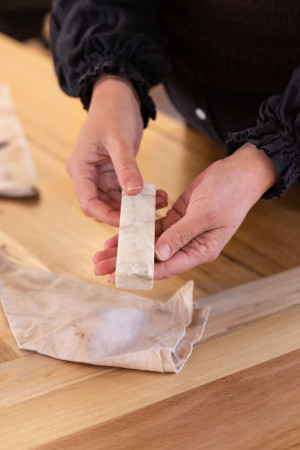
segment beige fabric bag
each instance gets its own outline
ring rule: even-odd
[[[37,183],[37,177],[33,161],[28,144],[21,125],[15,113],[9,86],[4,83],[0,83],[0,197],[10,197],[8,198],[35,197],[38,195]]]
[[[196,309],[193,299],[193,283],[190,281],[177,292],[165,303],[111,288],[107,288],[60,276],[49,272],[21,267],[0,254],[0,297],[4,311],[19,348],[36,351],[49,356],[65,360],[101,365],[164,372],[179,372],[192,351],[193,345],[201,339],[209,313],[209,308]]]

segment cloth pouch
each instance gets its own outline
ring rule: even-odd
[[[0,197],[12,198],[33,197],[37,197],[38,195],[36,170],[24,132],[20,122],[16,115],[9,86],[4,83],[0,83]]]
[[[59,359],[92,364],[162,372],[179,372],[192,352],[193,345],[201,339],[209,313],[209,306],[198,310],[193,301],[193,282],[189,282],[179,290],[165,303],[140,296],[127,292],[95,285],[36,269],[24,268],[0,254],[0,297],[3,309],[19,348],[38,352]]]

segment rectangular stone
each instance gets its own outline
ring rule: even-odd
[[[123,192],[122,197],[119,235],[118,246],[116,272],[116,287],[126,289],[153,289],[154,263],[155,231],[155,217],[156,187],[152,184],[144,184],[143,190],[138,195],[128,195]]]

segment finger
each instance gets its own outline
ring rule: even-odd
[[[119,192],[119,197],[121,194],[121,190],[115,171],[114,167],[111,161],[107,163],[103,162],[101,164],[97,164],[98,173],[97,180],[97,185],[101,191],[106,192],[113,190],[117,192]]]
[[[167,206],[168,204],[168,196],[166,192],[161,190],[157,190],[156,193],[156,209],[163,208]]]
[[[165,261],[172,257],[175,253],[181,249],[187,244],[196,236],[200,234],[205,231],[203,223],[199,223],[200,219],[192,215],[186,215],[166,229],[158,239],[156,243],[155,255],[157,259],[161,261]]]
[[[113,273],[116,269],[116,257],[114,257],[100,262],[95,265],[94,271],[95,275],[105,275]]]
[[[162,198],[164,198],[165,201],[169,200],[168,199],[168,195],[166,191],[159,189],[157,190],[156,191],[156,196]]]
[[[104,244],[104,248],[105,250],[108,249],[113,248],[118,246],[118,240],[119,236],[118,234],[114,236],[113,237],[108,239]]]
[[[97,221],[101,223],[105,223],[111,226],[115,227],[119,226],[120,218],[120,211],[116,211],[110,206],[102,202],[96,198],[90,198],[85,203],[81,203],[81,208],[83,212],[86,216],[93,217]]]
[[[184,217],[186,213],[187,206],[182,196],[174,203],[174,204],[171,209],[167,212],[166,216],[156,220],[155,225],[155,236],[159,236],[167,229]]]
[[[99,200],[99,193],[95,183],[91,178],[91,175],[76,170],[76,169],[69,172],[73,183],[74,188],[82,210],[85,215],[92,217],[97,221],[106,223],[112,226],[119,226],[120,212],[115,210],[113,207],[103,201]]]
[[[101,196],[103,196],[103,201],[113,201],[119,204],[120,206],[121,202],[121,191],[112,189],[104,191],[101,186],[97,185],[99,194],[99,198],[102,200]]]
[[[142,191],[143,185],[143,180],[138,167],[135,157],[133,149],[129,148],[126,144],[122,143],[120,144],[116,144],[111,151],[110,154],[117,176],[119,182],[121,187],[128,194],[136,194]]]
[[[109,193],[104,193],[98,190],[98,199],[105,204],[109,205],[113,210],[120,211],[121,203],[120,201],[114,199],[114,196]]]
[[[117,256],[117,248],[109,248],[111,249],[107,249],[97,252],[94,256],[93,260],[94,264],[95,264]]]
[[[158,280],[170,277],[170,276],[185,272],[203,263],[209,263],[215,260],[229,240],[232,235],[228,230],[220,229],[215,229],[206,232],[195,238],[187,245],[172,256],[169,260],[156,262],[154,268],[154,278]]]
[[[164,208],[168,206],[168,205],[167,201],[163,198],[156,198],[156,203],[155,208],[156,210]]]
[[[161,236],[163,232],[177,222],[182,218],[182,216],[178,214],[175,210],[171,209],[167,212],[167,215],[163,217],[156,220],[155,223],[155,236],[157,237]]]
[[[110,276],[108,280],[109,283],[114,284],[115,284],[115,272],[113,272]]]
[[[154,268],[154,279],[159,280],[164,279],[177,274],[183,273],[202,263],[201,262],[201,255],[196,255],[194,256],[188,255],[181,251],[178,251],[173,257],[166,261],[159,261],[155,263]],[[206,257],[203,254],[203,263]]]

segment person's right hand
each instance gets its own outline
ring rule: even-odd
[[[85,215],[90,216],[99,221],[114,226],[119,226],[121,194],[122,188],[128,194],[136,194],[142,190],[143,180],[137,165],[135,158],[139,148],[143,130],[143,124],[138,101],[131,88],[126,82],[112,78],[107,78],[95,83],[91,102],[88,114],[76,142],[75,147],[67,163],[67,170],[73,183],[82,210]],[[167,194],[163,191],[157,191],[157,207],[162,207],[167,205]]]

